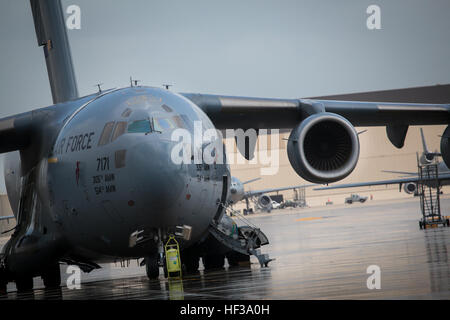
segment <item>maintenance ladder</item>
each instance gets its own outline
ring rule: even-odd
[[[422,216],[422,220],[419,221],[419,225],[420,229],[426,229],[429,227],[436,227],[440,224],[449,226],[449,221],[448,217],[444,217],[441,215],[440,198],[441,187],[439,182],[438,163],[435,162],[430,164],[418,164],[418,172],[419,176],[418,185],[418,190],[420,198]]]

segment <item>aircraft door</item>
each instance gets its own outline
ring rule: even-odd
[[[228,176],[226,175],[224,175],[222,181],[222,191],[220,203],[218,207],[217,211],[214,217],[214,221],[218,224],[221,219],[226,202],[228,191]]]

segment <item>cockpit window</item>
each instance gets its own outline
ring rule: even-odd
[[[159,131],[161,132],[166,130],[170,130],[176,128],[176,125],[172,118],[154,118],[154,127],[155,131]]]
[[[128,133],[148,133],[152,131],[151,128],[149,119],[145,119],[143,120],[139,120],[130,122],[128,125]]]
[[[183,118],[179,116],[174,116],[172,117],[156,117],[152,119],[154,127],[154,130],[157,131],[161,132],[178,128],[188,128]]]
[[[177,128],[184,128],[183,120],[180,117],[176,116],[175,117],[163,118],[155,118],[153,119],[153,123],[155,130],[156,131],[160,131],[171,130]]]
[[[164,103],[161,107],[167,112],[169,113],[173,111],[170,107],[165,104]]]
[[[111,142],[116,140],[117,138],[125,133],[127,126],[127,122],[123,122],[117,122],[115,127],[114,132],[112,137]]]
[[[114,125],[114,121],[106,123],[103,130],[98,143],[98,146],[102,146],[107,144],[108,143],[109,143],[110,138]]]
[[[133,111],[129,108],[128,108],[122,113],[122,117],[129,117],[132,112]]]
[[[179,116],[175,116],[171,118],[173,119],[175,123],[178,128],[187,128],[187,126],[185,124],[184,119]]]
[[[193,130],[193,126],[192,121],[191,122],[187,115],[183,114],[180,115],[180,116],[183,121],[183,122],[185,126],[185,128],[186,128],[191,131]]]

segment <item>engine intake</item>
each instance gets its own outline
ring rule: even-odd
[[[403,188],[405,193],[409,194],[413,194],[415,193],[417,188],[415,183],[406,183]]]
[[[324,112],[310,116],[300,123],[291,133],[289,138],[287,150],[290,163],[296,172],[304,179],[314,183],[328,183],[338,181],[349,175],[354,169],[357,163],[359,156],[359,141],[358,136],[352,124],[346,119],[336,114]]]
[[[261,209],[271,209],[272,205],[272,199],[267,195],[261,195],[258,199],[258,204]]]

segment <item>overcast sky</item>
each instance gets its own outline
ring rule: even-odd
[[[174,91],[290,98],[450,83],[450,0],[345,1],[325,0],[298,1],[290,0],[265,1],[261,0],[190,0],[63,0],[63,8],[76,3],[81,9],[81,30],[68,30],[80,95],[93,93],[96,83],[104,83],[104,88],[128,85],[130,75],[147,85],[158,86],[164,83],[174,84]],[[0,117],[52,104],[42,49],[37,46],[29,0],[0,0],[0,78]],[[381,8],[381,30],[369,30],[366,25],[367,16],[366,9],[373,3]]]

